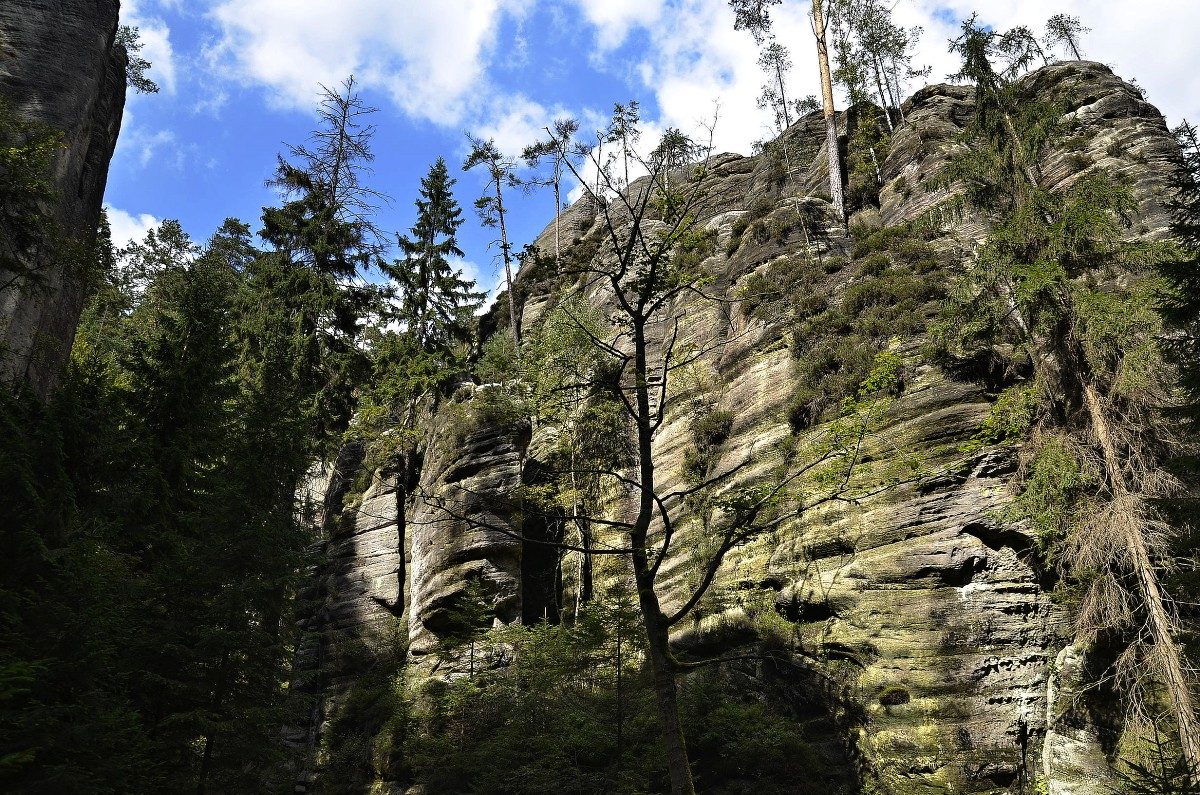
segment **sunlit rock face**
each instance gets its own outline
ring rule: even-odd
[[[1021,451],[1009,445],[970,445],[995,401],[995,384],[944,372],[923,356],[924,325],[886,343],[904,362],[903,385],[874,440],[871,453],[877,466],[906,455],[919,457],[921,478],[856,504],[825,507],[734,550],[724,564],[711,601],[674,638],[681,648],[721,652],[753,641],[745,615],[767,603],[792,626],[800,654],[792,668],[754,671],[765,692],[787,693],[819,712],[841,744],[860,792],[910,794],[1033,792],[1040,778],[1051,792],[1084,795],[1111,791],[1111,713],[1089,702],[1084,661],[1071,644],[1070,615],[1049,594],[1051,576],[1037,562],[1030,529],[1006,518]],[[555,429],[515,430],[486,422],[463,423],[484,386],[462,388],[427,421],[418,489],[399,506],[382,485],[350,504],[343,526],[355,542],[334,539],[327,605],[355,605],[358,612],[333,610],[327,634],[371,634],[383,614],[403,618],[412,660],[426,670],[447,609],[473,579],[486,584],[497,624],[551,618],[571,608],[579,585],[575,557],[549,556],[518,537],[552,538],[554,530],[502,507],[519,486],[536,483]],[[681,298],[678,344],[714,351],[694,392],[677,392],[653,446],[663,493],[683,485],[695,405],[732,413],[732,423],[712,465],[718,471],[755,457],[740,475],[748,480],[776,463],[779,442],[815,439],[829,427],[829,412],[800,430],[788,417],[799,376],[788,317],[743,312],[747,280],[788,256],[815,260],[820,274],[808,288],[835,307],[864,276],[851,253],[864,228],[844,231],[824,200],[824,133],[817,117],[805,117],[786,133],[798,155],[783,170],[767,156],[720,155],[709,164],[711,197],[698,220],[716,234],[712,253],[703,263],[715,301]],[[1061,189],[1085,169],[1101,168],[1130,182],[1142,209],[1127,233],[1147,239],[1163,236],[1168,220],[1163,205],[1178,153],[1159,113],[1100,63],[1076,62],[1048,66],[1022,79],[1023,91],[1054,104],[1071,124],[1069,134],[1044,158],[1041,180]],[[940,268],[921,277],[946,283],[970,263],[988,224],[953,202],[958,186],[940,180],[940,172],[960,148],[974,109],[972,89],[938,84],[909,98],[880,168],[880,206],[851,219],[872,226],[924,225],[939,256]],[[579,284],[525,273],[518,277],[519,313],[526,334]],[[558,236],[564,257],[585,250],[600,221],[583,200],[564,212]],[[686,535],[659,575],[667,609],[681,603],[690,579]],[[627,575],[612,562],[596,565],[597,584]],[[603,311],[612,299],[598,287],[585,290],[585,299]],[[678,499],[666,506],[686,529],[689,505]],[[551,224],[535,243],[552,257],[555,237]],[[615,498],[603,510],[628,510]]]
[[[45,124],[62,135],[61,147],[54,160],[52,177],[57,196],[51,212],[67,239],[86,251],[94,240],[109,167],[120,126],[126,93],[124,48],[116,44],[119,0],[59,0],[55,2],[8,0],[0,6],[0,93],[21,118]],[[61,252],[42,254],[31,264],[40,278],[8,284],[10,275],[0,272],[0,282],[6,285],[0,296],[0,378],[25,380],[36,393],[47,396],[68,356],[85,296],[79,267]]]

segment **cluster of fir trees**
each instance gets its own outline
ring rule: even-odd
[[[93,283],[61,389],[44,405],[15,384],[0,390],[0,470],[5,558],[0,570],[0,785],[13,792],[262,791],[275,778],[287,789],[280,733],[306,706],[289,695],[298,595],[314,535],[296,498],[307,469],[339,442],[360,402],[357,390],[374,368],[428,375],[450,358],[479,295],[448,267],[458,220],[443,163],[424,182],[418,224],[400,242],[402,260],[384,266],[382,245],[370,219],[372,192],[361,182],[371,158],[369,113],[348,81],[341,92],[326,91],[313,142],[280,158],[274,181],[283,201],[265,209],[257,242],[246,224],[230,219],[202,247],[168,221],[122,251],[114,251],[105,224],[84,273]],[[386,269],[398,282],[379,288],[359,278],[369,266]],[[34,202],[45,184],[35,179],[11,189]],[[414,378],[393,378],[377,389],[411,390]],[[381,331],[399,317],[403,333]]]

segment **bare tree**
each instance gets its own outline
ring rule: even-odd
[[[536,543],[592,555],[616,555],[625,560],[634,581],[673,794],[693,795],[695,790],[678,709],[677,676],[709,661],[680,661],[671,648],[670,630],[689,615],[715,582],[726,556],[735,548],[828,502],[854,502],[888,487],[888,483],[865,476],[863,449],[883,402],[869,401],[871,408],[846,416],[782,458],[789,463],[751,479],[744,477],[757,454],[719,472],[709,467],[696,481],[673,489],[664,488],[654,442],[677,401],[671,388],[679,374],[705,360],[727,342],[723,336],[699,348],[682,344],[681,333],[686,315],[700,305],[727,300],[708,290],[703,261],[712,237],[697,222],[710,210],[711,132],[709,140],[685,177],[667,181],[668,157],[643,157],[630,148],[627,156],[648,176],[629,185],[613,173],[613,162],[599,162],[597,149],[584,146],[600,174],[601,188],[614,198],[603,204],[598,255],[573,270],[582,295],[603,295],[606,324],[600,327],[580,321],[575,326],[604,362],[590,376],[590,387],[615,402],[631,441],[631,465],[603,468],[572,458],[573,474],[604,477],[621,496],[612,510],[575,502],[570,509],[610,542],[591,546],[535,540],[457,508],[446,496],[428,495],[425,500],[454,519]],[[669,557],[690,554],[696,566],[696,580],[685,593],[665,595],[662,571]],[[684,518],[667,506],[704,502],[703,516]],[[581,167],[566,159],[567,168],[583,183]],[[608,138],[615,122],[596,139]]]

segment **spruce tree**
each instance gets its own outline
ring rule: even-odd
[[[1065,563],[1064,575],[1078,580],[1085,595],[1075,619],[1076,643],[1086,649],[1102,636],[1124,641],[1111,673],[1124,695],[1124,706],[1135,717],[1148,718],[1156,700],[1166,698],[1174,714],[1184,759],[1193,769],[1200,758],[1200,726],[1195,713],[1191,671],[1178,643],[1179,630],[1164,582],[1174,565],[1163,531],[1162,499],[1177,494],[1181,485],[1163,470],[1172,450],[1185,443],[1158,411],[1172,388],[1153,341],[1162,333],[1153,307],[1153,270],[1167,253],[1164,245],[1125,239],[1138,205],[1133,192],[1101,171],[1090,169],[1057,193],[1043,188],[1039,180],[1039,159],[1058,133],[1062,109],[1020,95],[1020,86],[992,67],[1001,38],[971,17],[952,46],[963,58],[962,76],[976,83],[976,111],[966,150],[950,168],[949,184],[965,185],[967,202],[994,224],[976,262],[954,291],[943,332],[961,348],[979,346],[1002,358],[1006,340],[1023,360],[1013,371],[1032,370],[1033,384],[1012,387],[1027,390],[1034,404],[1028,422],[1030,472],[1014,511],[1033,522],[1043,546]],[[1038,494],[1039,481],[1055,483],[1055,492]]]
[[[402,257],[383,267],[397,285],[400,293],[398,316],[413,336],[418,347],[429,353],[449,353],[454,345],[469,338],[471,316],[486,294],[475,290],[475,283],[463,276],[461,269],[455,268],[450,258],[464,256],[457,243],[456,232],[463,222],[460,208],[451,191],[456,181],[449,176],[445,161],[440,157],[422,180],[417,202],[417,218],[408,235],[399,235],[398,242]]]
[[[1188,398],[1185,411],[1194,427],[1200,427],[1200,137],[1195,126],[1185,120],[1174,132],[1183,158],[1174,178],[1176,195],[1171,205],[1173,211],[1172,232],[1181,247],[1181,255],[1164,262],[1160,267],[1168,287],[1160,303],[1160,311],[1169,330],[1165,345],[1180,374],[1181,384]]]

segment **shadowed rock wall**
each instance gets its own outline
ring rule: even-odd
[[[20,117],[45,124],[62,134],[62,147],[53,164],[53,180],[58,196],[51,213],[65,235],[86,251],[93,244],[111,159],[121,123],[126,89],[124,49],[115,43],[119,9],[119,0],[6,0],[0,4],[0,92]],[[48,253],[32,264],[40,278],[36,284],[25,279],[0,290],[0,379],[24,379],[42,398],[49,394],[68,355],[85,297],[78,269],[61,256]],[[10,274],[0,271],[0,285],[8,282]]]

